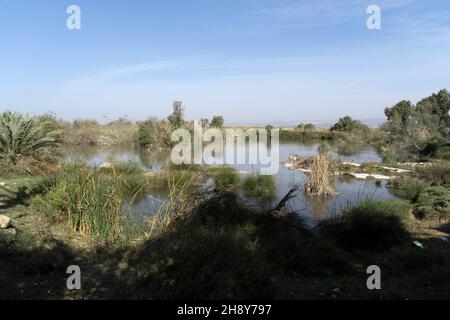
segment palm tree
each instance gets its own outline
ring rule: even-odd
[[[6,160],[16,164],[19,157],[34,157],[41,151],[46,148],[56,145],[58,137],[62,134],[62,130],[53,130],[51,131],[45,123],[38,123],[33,119],[18,113],[7,111],[0,114],[0,159]]]

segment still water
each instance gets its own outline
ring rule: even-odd
[[[345,207],[356,204],[368,198],[384,200],[397,198],[386,188],[386,181],[377,186],[373,180],[361,180],[350,178],[335,178],[335,188],[338,193],[337,197],[323,198],[312,198],[306,197],[300,192],[295,199],[291,200],[289,204],[291,209],[296,211],[304,219],[306,224],[312,227],[319,221],[336,215]],[[145,170],[158,172],[170,166],[170,151],[143,152],[133,147],[106,147],[84,146],[82,147],[72,147],[65,150],[65,161],[82,161],[94,166],[98,166],[105,162],[131,161],[140,164]],[[266,208],[276,205],[296,183],[302,185],[307,178],[305,174],[299,171],[286,169],[281,163],[278,172],[272,177],[277,186],[276,195],[274,199],[262,202],[256,199],[244,198],[250,205]],[[367,162],[382,162],[376,151],[368,146],[352,146],[340,144],[333,146],[331,154],[343,161],[362,163]],[[280,146],[279,162],[285,160],[291,155],[296,154],[302,156],[313,156],[316,152],[319,145],[317,142],[298,142],[286,143],[282,142]],[[164,200],[164,194],[150,194],[133,205],[133,211],[138,215],[148,215],[154,213]],[[241,172],[241,178],[256,175],[259,171],[256,165],[232,165]]]

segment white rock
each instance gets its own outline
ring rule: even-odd
[[[9,227],[11,223],[11,219],[10,218],[6,216],[0,215],[0,229],[5,229]]]
[[[413,172],[410,170],[404,169],[391,167],[381,166],[379,167],[387,170],[393,171],[397,173],[404,173]]]
[[[357,173],[353,173],[352,171],[351,175],[358,179],[362,179],[373,178],[377,180],[391,180],[392,178],[393,177],[377,174]]]
[[[361,167],[361,164],[357,163],[349,162],[342,162],[342,164],[347,165],[353,166],[356,167]]]
[[[101,167],[99,168],[104,169],[109,169],[113,168],[113,164],[109,162],[105,162],[99,166]]]

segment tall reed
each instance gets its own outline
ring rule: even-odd
[[[55,184],[42,196],[34,200],[33,206],[38,207],[53,218],[66,220],[71,229],[93,239],[106,241],[118,239],[123,231],[124,223],[123,209],[125,201],[132,201],[144,191],[145,185],[140,175],[127,174],[113,169],[107,172],[103,170],[89,167],[81,164],[66,165],[59,175]]]
[[[310,170],[311,170],[309,178],[306,182],[304,188],[305,194],[313,196],[332,196],[337,195],[333,187],[331,179],[332,172],[329,161],[324,152],[319,147],[319,149],[313,160]]]

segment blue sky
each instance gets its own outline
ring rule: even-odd
[[[63,119],[84,118],[110,120],[125,115],[132,119],[168,116],[173,100],[182,100],[186,106],[186,117],[193,120],[222,113],[228,123],[249,123],[331,122],[346,114],[361,119],[383,118],[383,109],[404,98],[415,101],[443,88],[450,88],[450,1],[446,0],[229,0],[168,0],[164,1],[124,0],[0,0],[0,108],[36,114],[52,111]],[[380,5],[382,12],[382,30],[368,30],[366,8],[371,4]],[[66,29],[66,8],[72,4],[80,5],[82,30]]]

